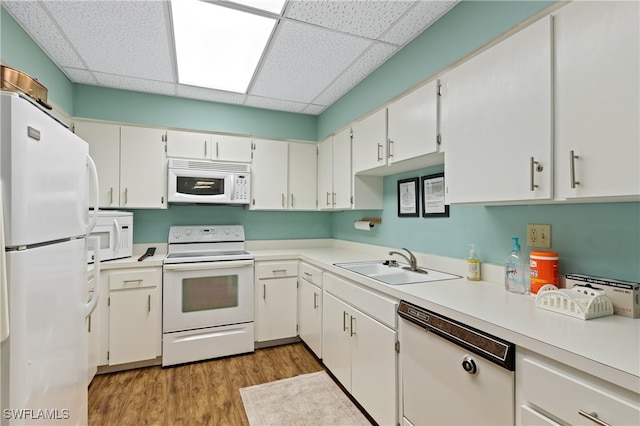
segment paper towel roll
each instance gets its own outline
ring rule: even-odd
[[[370,231],[374,226],[374,223],[367,221],[355,221],[354,224],[354,228],[358,230]]]

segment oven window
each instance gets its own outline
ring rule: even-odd
[[[195,278],[186,278],[182,280],[182,313],[238,307],[238,275],[229,275],[227,276],[201,277]]]
[[[208,177],[204,178],[190,177],[177,176],[177,192],[183,194],[196,195],[200,195],[204,196],[209,195],[224,195],[224,178],[214,178]]]

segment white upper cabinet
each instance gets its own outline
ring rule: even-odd
[[[333,194],[332,201],[334,209],[342,210],[351,208],[352,185],[351,152],[351,132],[349,128],[340,132],[333,137],[333,150],[332,154],[333,158]]]
[[[252,200],[249,207],[254,210],[285,210],[287,207],[288,146],[286,142],[271,140],[254,139],[253,158],[252,162],[251,193]]]
[[[442,135],[446,145],[445,166],[448,203],[514,203],[526,201],[550,200],[552,196],[552,86],[551,18],[545,17],[448,72],[443,95],[447,97],[447,133]]]
[[[213,134],[211,137],[212,144],[211,149],[211,159],[215,161],[246,162],[251,162],[251,147],[252,139],[247,137]]]
[[[640,53],[639,2],[608,1],[604,2],[573,2],[554,13],[555,33],[555,87],[556,103],[555,140],[556,172],[555,181],[556,199],[583,199],[609,197],[604,199],[638,199],[640,194],[640,109],[639,105]]]
[[[167,208],[167,160],[165,146],[166,131],[161,129],[127,126],[121,126],[120,173],[120,207],[135,208]]]
[[[127,126],[121,126],[117,124],[85,121],[80,120],[75,123],[75,133],[89,144],[90,153],[96,164],[99,182],[99,207],[108,208],[167,208],[166,192],[167,188],[167,159],[165,149],[166,131],[161,129]]]
[[[439,80],[434,80],[415,90],[388,106],[388,163],[392,164],[438,152],[438,134],[439,130],[438,109],[438,100]]]
[[[387,110],[384,108],[353,124],[353,170],[355,174],[371,170],[387,164]]]
[[[98,204],[100,208],[116,208],[120,206],[120,127],[118,124],[84,121],[75,121],[74,132],[89,144],[89,154],[95,162],[98,176],[99,188]],[[91,188],[91,198],[93,198],[93,185]]]
[[[293,210],[316,210],[317,206],[317,144],[313,143],[298,143],[290,142],[288,146],[288,209]]]
[[[167,156],[170,157],[196,159],[202,159],[206,160],[211,158],[211,134],[172,130],[167,130]]]
[[[331,210],[333,207],[332,201],[333,187],[333,137],[332,135],[318,144],[318,178],[317,182],[318,188],[317,192],[318,202],[318,208],[321,210]]]

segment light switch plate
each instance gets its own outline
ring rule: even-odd
[[[527,246],[532,247],[547,248],[551,248],[551,225],[547,224],[527,224]]]

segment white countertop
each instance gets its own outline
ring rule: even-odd
[[[356,243],[334,241],[330,244],[323,243],[318,247],[312,247],[305,244],[297,248],[266,248],[277,244],[247,242],[249,251],[255,255],[256,261],[299,259],[396,298],[408,301],[512,342],[517,345],[541,354],[633,391],[640,394],[640,319],[633,319],[616,315],[588,320],[583,320],[544,310],[535,308],[535,296],[506,293],[502,284],[486,281],[469,281],[465,278],[444,281],[394,286],[385,284],[335,266],[334,263],[389,259],[388,249]],[[464,274],[464,260],[455,259],[451,262],[415,252],[419,265],[460,275]]]

